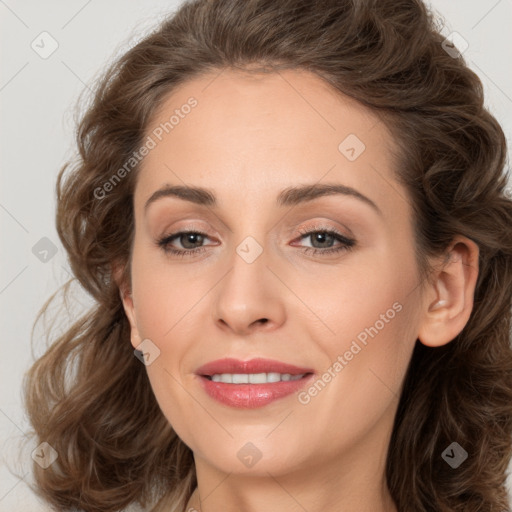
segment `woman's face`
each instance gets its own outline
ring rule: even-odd
[[[194,452],[197,464],[227,473],[280,474],[337,464],[339,471],[373,468],[382,471],[401,386],[417,338],[421,298],[415,257],[411,209],[406,191],[393,179],[392,137],[376,116],[352,100],[335,93],[315,75],[295,70],[259,76],[226,71],[188,81],[169,96],[149,125],[146,137],[148,152],[142,162],[134,196],[135,232],[132,259],[132,296],[123,300],[132,325],[132,344],[146,352],[146,367],[158,404],[176,432]],[[294,366],[309,373],[299,380],[257,384],[262,375],[253,375],[247,384],[214,382],[197,373],[204,364],[228,357],[244,362],[261,357]],[[265,364],[252,368],[216,368],[209,373],[245,374],[287,373]],[[203,194],[188,192],[185,197],[157,192],[168,187],[205,188],[215,199],[207,203]],[[183,257],[166,251],[157,241],[167,238],[167,250],[182,251]],[[319,193],[327,186],[340,187],[331,194]],[[200,234],[169,237],[188,230]]]

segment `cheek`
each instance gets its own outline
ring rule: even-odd
[[[359,333],[376,324],[379,332],[388,329],[389,323],[395,323],[401,315],[400,311],[416,285],[415,268],[411,261],[395,258],[391,252],[377,254],[372,250],[356,255],[337,269],[328,268],[322,273],[317,272],[313,275],[301,275],[294,285],[304,303],[311,306],[311,310],[322,322],[313,324],[322,327],[327,338],[337,339],[355,338]]]
[[[137,325],[141,338],[150,340],[158,347],[159,355],[146,369],[153,392],[160,408],[173,428],[185,433],[193,418],[190,402],[190,396],[184,389],[188,383],[184,382],[180,370],[187,353],[187,337],[183,334],[189,330],[194,318],[192,308],[197,303],[199,290],[190,285],[190,280],[185,272],[177,272],[151,254],[146,255],[141,252],[133,258],[132,279]]]
[[[414,325],[417,313],[410,301],[396,301],[398,295],[387,289],[385,293],[375,293],[367,295],[364,300],[349,304],[330,320],[335,329],[336,334],[329,337],[317,337],[327,357],[320,380],[327,384],[317,381],[315,389],[306,390],[311,396],[302,396],[303,403],[310,399],[310,403],[304,408],[314,414],[318,428],[318,436],[330,437],[331,447],[349,441],[351,445],[362,438],[384,418],[391,423],[395,408],[398,404],[401,387],[415,343]],[[324,425],[332,425],[332,431],[323,432]],[[339,438],[339,431],[344,431],[344,439]]]
[[[144,254],[141,250],[138,254],[134,253],[132,268],[132,282],[137,325],[141,337],[163,341],[171,335],[173,327],[176,323],[197,300],[197,291],[190,285],[190,281],[183,272],[177,272],[167,265],[161,257],[155,256],[154,252],[147,251]]]
[[[339,285],[317,290],[313,297],[323,322],[311,335],[323,347],[328,359],[328,364],[333,364],[341,355],[346,362],[346,366],[360,369],[352,375],[354,379],[367,378],[372,369],[378,370],[390,388],[397,390],[415,344],[419,300],[416,267],[412,257],[398,259],[389,252],[350,268],[339,281]]]

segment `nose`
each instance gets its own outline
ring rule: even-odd
[[[285,304],[287,289],[276,275],[276,271],[269,266],[268,252],[264,249],[254,260],[246,255],[256,247],[242,243],[231,257],[229,270],[214,289],[214,294],[212,298],[214,322],[220,329],[239,335],[246,335],[252,332],[263,330],[267,331],[277,329],[285,322]],[[248,246],[250,251],[243,252]]]

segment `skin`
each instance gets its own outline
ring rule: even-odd
[[[407,193],[393,177],[392,136],[371,110],[334,91],[313,73],[295,70],[263,75],[226,70],[198,77],[173,90],[149,124],[147,134],[194,96],[199,104],[172,129],[142,161],[134,194],[135,230],[131,269],[132,289],[119,282],[124,308],[131,325],[133,348],[149,338],[161,353],[146,369],[158,403],[173,428],[194,453],[198,485],[187,507],[208,512],[283,510],[302,512],[397,511],[385,483],[385,460],[400,390],[416,340],[433,347],[448,343],[464,328],[472,309],[479,248],[470,240],[458,236],[448,250],[449,262],[437,268],[422,288],[414,255],[412,212]],[[253,410],[231,408],[210,398],[201,388],[194,370],[207,362],[229,356],[245,360],[260,356],[312,368],[319,378],[367,327],[373,326],[397,302],[403,307],[308,403],[300,403],[294,394]],[[275,199],[281,190],[298,184],[328,183],[349,185],[375,202],[381,213],[355,197],[333,194],[293,207],[279,207]],[[213,190],[220,205],[215,209],[171,197],[160,198],[143,211],[146,200],[164,184],[202,186]],[[335,247],[338,240],[323,245],[313,236],[302,237],[299,227],[312,231],[318,224],[357,240],[352,250],[328,255],[303,253],[303,247]],[[196,256],[177,258],[155,245],[159,237],[187,229],[203,231],[208,236],[199,242],[183,237],[171,243],[175,249],[207,248]],[[349,161],[337,148],[349,134],[355,134],[367,147],[355,161]],[[235,250],[250,235],[264,250],[250,265]],[[250,441],[261,452],[261,459],[249,469],[236,455]]]

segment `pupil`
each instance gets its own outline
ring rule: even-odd
[[[318,233],[317,232],[316,237],[313,238],[317,240],[315,241],[319,241],[320,244],[324,244],[326,243],[326,239],[327,241],[331,235],[330,235],[326,233]]]
[[[199,243],[201,240],[201,235],[199,234],[193,233],[189,233],[184,235],[185,237],[186,243],[182,245],[184,245],[184,247],[187,247],[187,243],[188,243],[190,238],[191,240],[192,238],[191,245],[194,245],[194,243],[198,243],[198,242],[197,238],[194,242],[194,238],[200,237],[199,238]]]

